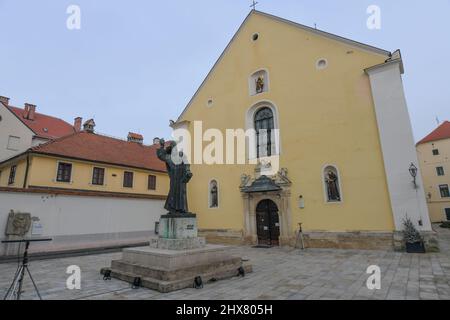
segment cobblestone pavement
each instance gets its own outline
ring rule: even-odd
[[[231,250],[252,261],[254,272],[242,278],[236,278],[206,284],[202,290],[188,289],[166,294],[146,289],[132,289],[129,284],[118,280],[104,281],[98,270],[110,265],[111,260],[120,258],[121,254],[117,253],[34,261],[30,262],[30,269],[44,299],[171,299],[289,299],[293,300],[314,299],[396,299],[450,299],[450,230],[439,229],[441,252],[422,255],[383,251],[316,249],[301,250],[284,248],[258,249],[249,247],[236,247]],[[66,290],[66,268],[71,265],[79,265],[82,271],[81,290]],[[0,263],[0,298],[4,295],[17,267],[16,263]],[[381,289],[371,291],[365,286],[369,276],[366,272],[369,265],[378,265],[381,269]],[[30,280],[26,277],[24,299],[36,299]]]

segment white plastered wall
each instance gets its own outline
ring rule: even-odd
[[[0,115],[1,119],[0,124],[0,161],[10,158],[25,151],[31,147],[34,133],[19,120],[7,107],[0,103]],[[12,150],[8,148],[8,142],[10,136],[17,137],[20,139],[18,145]]]
[[[410,119],[407,106],[401,75],[402,61],[398,59],[379,66],[367,69],[370,80],[383,156],[387,181],[396,230],[403,230],[403,220],[407,216],[423,231],[431,231],[431,226],[425,197],[424,186],[419,170],[416,177],[417,188],[414,188],[413,179],[408,171],[412,162],[419,169],[419,164],[416,152]],[[422,227],[417,223],[422,220]]]
[[[8,216],[10,210],[26,213],[31,213],[32,217],[39,218],[43,232],[39,237],[52,237],[54,242],[33,245],[32,251],[56,251],[111,246],[149,240],[148,237],[154,234],[155,223],[166,212],[163,208],[164,200],[92,197],[57,195],[29,193],[0,192],[0,232],[4,238]],[[0,245],[0,255],[5,254],[6,249],[5,245]],[[27,236],[35,237],[30,230]]]

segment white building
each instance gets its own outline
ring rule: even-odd
[[[24,108],[20,108],[10,105],[9,98],[0,96],[0,161],[10,158],[25,151],[33,146],[73,133],[81,128],[82,118],[76,118],[73,126],[58,118],[36,112],[36,105],[25,103]]]

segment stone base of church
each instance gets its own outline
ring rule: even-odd
[[[239,270],[242,266],[246,274],[252,272],[252,266],[243,262],[241,258],[233,256],[229,251],[229,247],[217,245],[207,245],[202,248],[189,250],[169,250],[147,247],[125,249],[121,260],[112,261],[111,268],[111,273],[112,277],[128,282],[133,283],[135,278],[141,278],[141,286],[164,293],[193,287],[195,277],[201,277],[203,283],[234,277],[239,275]]]
[[[306,248],[323,248],[346,249],[404,251],[403,237],[401,232],[335,232],[318,231],[314,232],[303,232],[304,244]],[[208,243],[240,245],[258,245],[258,239],[256,235],[251,235],[243,236],[241,232],[230,230],[202,230],[198,232],[207,238]],[[439,250],[437,239],[435,232],[422,232],[427,252],[435,252]],[[280,246],[301,247],[301,244],[296,235],[288,237],[281,236],[279,239]]]
[[[304,243],[306,248],[324,248],[347,249],[376,250],[394,250],[393,241],[393,234],[389,232],[305,232],[303,235]],[[296,247],[301,247],[301,242],[297,240],[296,236],[290,239],[290,245]]]
[[[242,231],[229,230],[225,229],[200,229],[198,232],[201,237],[205,237],[208,243],[215,244],[238,245],[247,244],[251,244],[243,242],[243,236]]]

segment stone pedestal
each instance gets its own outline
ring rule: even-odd
[[[252,265],[243,263],[242,258],[231,255],[229,247],[217,245],[207,245],[204,238],[197,237],[197,222],[194,214],[177,216],[171,215],[162,216],[160,222],[160,237],[150,239],[150,246],[130,249],[124,249],[121,260],[112,261],[111,269],[113,277],[132,283],[135,278],[140,278],[142,286],[162,292],[169,292],[193,286],[195,277],[201,277],[204,284],[212,279],[217,280],[238,276],[241,266],[247,273],[252,272]]]
[[[150,248],[156,248],[170,250],[185,250],[196,249],[201,248],[206,246],[206,242],[205,238],[196,237],[198,238],[184,239],[175,239],[153,238],[150,239]]]
[[[167,215],[161,216],[159,227],[159,233],[161,238],[170,239],[185,239],[196,238],[198,235],[196,214],[191,214],[177,215],[169,214]]]

